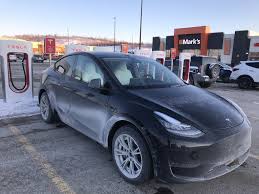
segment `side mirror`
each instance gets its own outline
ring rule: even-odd
[[[99,79],[94,79],[89,82],[89,87],[91,88],[100,89],[101,87],[101,79],[97,78]]]

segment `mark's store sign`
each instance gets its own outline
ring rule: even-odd
[[[183,50],[184,49],[200,49],[201,43],[201,35],[199,34],[188,34],[186,35],[179,35],[179,49]]]

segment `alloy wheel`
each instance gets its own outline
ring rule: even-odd
[[[41,115],[44,120],[48,120],[47,119],[49,115],[49,102],[46,95],[44,95],[41,97],[40,104],[40,109]]]
[[[121,134],[116,138],[113,150],[114,151],[114,155],[115,161],[118,167],[122,174],[128,178],[133,179],[139,176],[142,170],[142,166],[143,164],[141,151],[137,143],[130,135],[126,134]]]

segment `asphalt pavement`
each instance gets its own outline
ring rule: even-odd
[[[100,145],[71,128],[67,126],[58,124],[47,124],[43,122],[39,116],[5,120],[0,120],[0,192],[3,193],[106,193],[145,193],[158,194],[189,193],[193,194],[200,193],[259,193],[259,90],[240,91],[235,85],[229,84],[216,84],[208,90],[233,100],[243,108],[251,122],[253,128],[251,153],[247,161],[240,167],[234,171],[226,175],[206,182],[183,184],[164,184],[156,180],[152,180],[145,184],[136,186],[126,183],[119,175],[113,163],[110,153]]]

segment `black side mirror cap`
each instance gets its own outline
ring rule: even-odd
[[[94,79],[89,82],[89,87],[91,88],[100,89],[101,87],[101,79],[97,78],[99,79]]]

